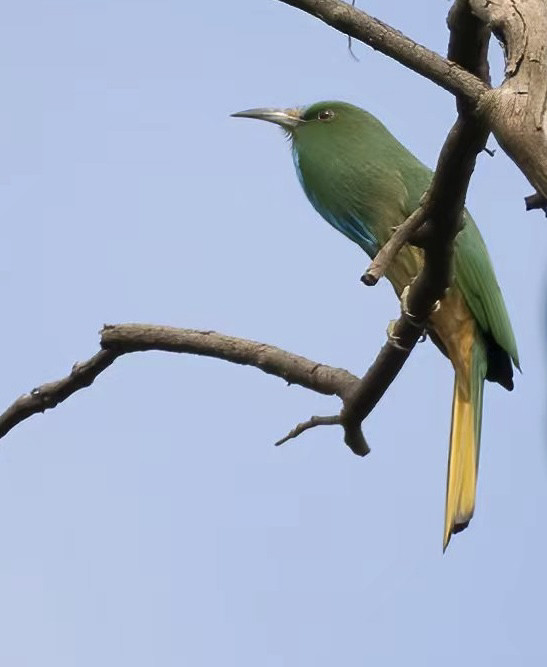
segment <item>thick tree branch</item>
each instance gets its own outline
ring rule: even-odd
[[[547,32],[547,3],[543,0],[498,0],[494,3],[481,0],[467,0],[475,16],[489,28],[504,45],[506,78],[500,87],[483,96],[479,106],[479,111],[489,125],[500,145],[540,194],[547,199],[547,50],[544,45]]]

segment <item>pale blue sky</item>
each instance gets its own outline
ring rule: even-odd
[[[541,213],[524,214],[523,198],[532,189],[499,149],[493,159],[481,155],[467,202],[488,243],[513,321],[524,371],[512,395],[489,383],[486,390],[478,508],[469,530],[454,539],[444,557],[441,548],[452,370],[432,343],[420,345],[365,427],[373,452],[363,461],[344,448],[337,428],[315,430],[279,450],[271,444],[304,417],[337,409],[337,402],[247,369],[212,360],[153,353],[124,357],[87,389],[50,413],[27,420],[2,441],[0,461],[0,664],[12,667],[224,666],[313,667],[380,665],[542,664],[545,657],[547,459],[545,455],[545,335],[543,329],[547,228]],[[139,321],[208,328],[263,340],[360,374],[372,361],[398,308],[389,284],[366,290],[358,280],[367,262],[362,252],[321,221],[301,193],[282,134],[272,126],[228,118],[231,112],[254,106],[302,104],[324,98],[351,100],[376,114],[424,161],[432,166],[455,113],[451,96],[372,50],[355,44],[358,64],[348,55],[345,38],[304,14],[272,0],[193,2],[186,0],[20,0],[0,6],[0,235],[0,287],[3,297],[1,405],[44,381],[57,378],[98,349],[98,331],[104,322]],[[445,52],[447,3],[362,0],[359,5],[432,48]]]

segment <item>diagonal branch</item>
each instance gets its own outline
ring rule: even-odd
[[[398,226],[391,237],[382,247],[361,278],[362,282],[368,286],[374,286],[385,273],[389,266],[395,258],[400,249],[407,243],[412,242],[419,229],[426,222],[427,211],[423,201],[419,208],[414,211],[402,224]]]
[[[410,69],[425,77],[453,94],[467,98],[477,104],[484,93],[490,90],[489,84],[452,60],[444,58],[438,54],[415,42],[387,24],[340,0],[279,0],[283,3],[302,10],[319,19],[337,30],[366,44],[401,63]]]
[[[77,391],[91,385],[97,376],[109,367],[119,355],[115,352],[107,350],[102,350],[86,361],[74,364],[70,374],[60,380],[47,383],[35,388],[18,398],[0,417],[0,438],[4,436],[19,423],[33,415],[55,407],[60,403],[64,401]]]
[[[475,117],[469,113],[469,100],[462,96],[458,101],[459,115],[442,148],[430,188],[422,199],[421,207],[403,223],[402,238],[411,230],[415,231],[425,220],[428,234],[425,238],[423,268],[408,290],[403,295],[401,316],[393,326],[387,342],[365,376],[361,380],[345,403],[341,416],[346,419],[363,422],[398,374],[424,330],[428,319],[452,282],[453,239],[461,228],[463,209],[468,186],[475,164],[477,154],[483,150],[488,136],[488,129]],[[464,0],[456,0],[449,16],[451,35],[448,56],[462,63],[488,81],[487,53],[489,33],[476,18],[471,15]],[[374,271],[373,278],[386,270],[388,261],[393,258],[400,247],[400,238],[386,252],[384,257],[378,256],[368,272]]]

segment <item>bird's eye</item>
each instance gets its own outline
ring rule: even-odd
[[[330,109],[327,109],[319,111],[317,118],[322,121],[325,121],[330,120],[335,117],[334,116],[334,112]]]

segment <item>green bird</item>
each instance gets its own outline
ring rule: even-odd
[[[356,106],[338,101],[324,101],[299,109],[249,109],[232,115],[268,121],[280,125],[290,140],[295,167],[301,185],[311,204],[327,222],[358,245],[372,258],[388,240],[394,231],[418,206],[432,179],[432,172],[399,142],[376,117]],[[428,321],[427,330],[431,338],[452,363],[455,375],[448,468],[443,549],[447,547],[452,535],[466,528],[474,512],[479,454],[484,380],[496,381],[508,390],[513,390],[513,364],[519,369],[518,353],[510,321],[485,244],[470,214],[464,210],[464,226],[455,239],[454,260],[454,282]],[[407,244],[399,252],[386,274],[399,297],[420,271],[423,264],[423,252],[418,248]]]

